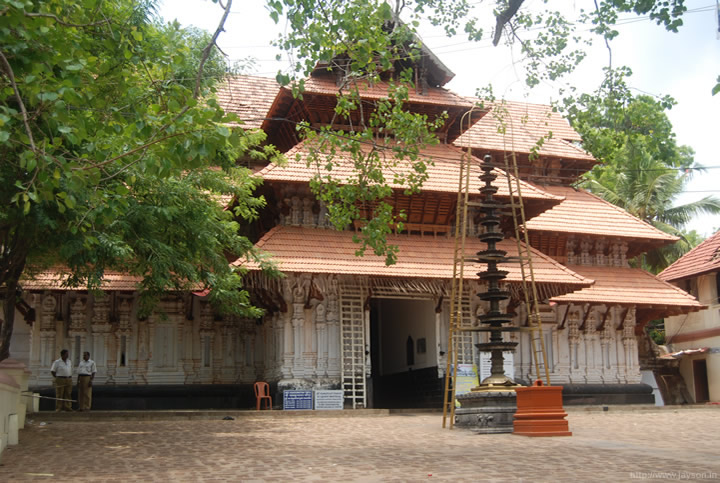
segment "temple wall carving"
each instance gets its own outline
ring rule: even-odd
[[[621,384],[641,382],[637,348],[637,340],[634,334],[635,323],[635,309],[603,305],[575,305],[552,306],[554,317],[552,322],[543,321],[543,331],[549,363],[551,382],[555,384]],[[516,352],[515,369],[517,378],[529,382],[536,378],[532,357],[530,335],[524,332],[520,332],[520,349]]]
[[[628,248],[628,243],[622,240],[612,239],[608,237],[588,237],[570,236],[566,242],[566,261],[568,265],[601,266],[624,267],[629,267],[627,256]]]
[[[49,366],[63,348],[67,348],[74,359],[79,359],[83,350],[89,350],[98,367],[97,384],[248,384],[261,379],[271,381],[298,381],[317,387],[339,387],[341,374],[340,291],[337,277],[332,275],[315,276],[291,274],[278,282],[279,296],[285,301],[285,311],[276,310],[257,320],[218,315],[204,299],[189,295],[164,299],[148,318],[138,318],[137,298],[131,294],[119,294],[102,298],[71,293],[33,294],[27,298],[39,316],[30,329],[28,365],[32,372],[32,385],[51,385]],[[634,308],[571,304],[540,307],[552,383],[589,384],[640,383]],[[515,377],[529,383],[535,377],[529,335],[523,331],[505,335],[520,343],[515,358]],[[436,298],[437,374],[442,377],[445,367],[449,318],[448,301]],[[487,334],[474,334],[475,338],[462,345],[468,362],[478,355],[474,345]],[[472,323],[472,313],[483,311],[482,303],[468,297],[466,323]],[[522,303],[516,310],[516,326],[528,318]]]

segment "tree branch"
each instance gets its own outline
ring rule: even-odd
[[[507,8],[496,16],[496,25],[493,40],[493,45],[497,46],[501,38],[504,27],[515,15],[520,7],[524,2],[524,0],[510,0]]]
[[[2,60],[4,68],[10,80],[13,90],[21,111],[26,133],[28,136],[32,150],[36,153],[36,148],[28,120],[28,114],[20,94],[16,83],[14,73],[12,68],[2,51],[0,51],[0,59]]]
[[[193,94],[196,99],[199,95],[200,85],[204,66],[212,50],[213,46],[215,46],[217,39],[224,30],[224,25],[229,14],[232,4],[232,0],[228,0],[223,17],[222,17],[218,26],[210,41],[203,51],[196,78],[195,88]]]
[[[66,22],[62,20],[54,14],[44,13],[24,12],[25,17],[44,18],[49,18],[53,19],[58,23],[64,26],[81,28],[101,25],[109,23],[107,19],[91,23],[85,24],[77,24]]]
[[[609,60],[608,65],[609,69],[612,69],[612,49],[611,49],[607,35],[603,34],[603,38],[605,42],[606,47],[609,53]],[[598,0],[594,0],[595,8],[599,15],[599,7],[597,1]]]
[[[90,169],[95,169],[104,166],[124,157],[128,156],[145,149],[153,145],[169,139],[201,131],[203,129],[196,129],[198,130],[186,131],[165,136],[151,141],[131,150],[96,164],[91,164],[87,166],[76,168],[73,169],[76,171],[84,171]]]

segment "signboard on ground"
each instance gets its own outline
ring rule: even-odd
[[[477,367],[473,364],[458,364],[456,379],[456,386],[455,393],[456,395],[468,393],[473,387],[477,387],[479,384]]]
[[[314,393],[314,408],[317,410],[342,410],[344,407],[344,391],[340,390],[316,390]]]
[[[283,410],[313,410],[313,391],[309,390],[285,390],[283,393]]]

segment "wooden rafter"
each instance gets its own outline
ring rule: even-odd
[[[626,307],[625,311],[622,316],[619,324],[616,328],[617,332],[618,331],[622,330],[625,320],[630,310],[630,306]]]
[[[607,307],[602,320],[600,324],[596,330],[599,331],[603,331],[609,314],[611,311],[611,307]]]
[[[585,330],[586,323],[589,317],[589,315],[592,309],[595,305],[596,304],[586,304],[586,307],[583,319],[581,324],[579,327],[580,332]]]
[[[565,324],[567,320],[568,316],[569,313],[572,307],[572,304],[568,304],[562,320],[560,324],[559,324],[557,328],[558,330],[562,330],[565,328]]]

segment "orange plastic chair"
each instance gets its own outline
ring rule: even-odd
[[[256,382],[254,385],[254,389],[257,401],[257,410],[261,410],[261,401],[265,401],[265,409],[272,409],[272,399],[269,393],[269,386],[267,382]]]

